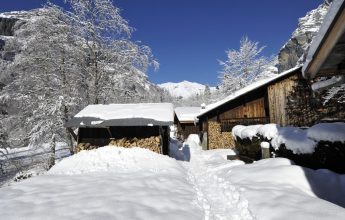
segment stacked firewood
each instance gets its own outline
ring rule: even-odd
[[[79,143],[74,150],[74,153],[77,153],[83,150],[92,150],[98,148],[98,146],[92,145],[89,143]]]
[[[221,125],[218,123],[213,121],[209,121],[208,127],[209,145],[209,149],[229,148],[233,149],[235,145],[231,132],[221,132]]]
[[[148,138],[128,138],[114,139],[108,144],[111,145],[121,147],[129,148],[134,147],[138,147],[145,148],[157,153],[162,153],[160,145],[161,145],[161,141],[159,136],[152,136]]]

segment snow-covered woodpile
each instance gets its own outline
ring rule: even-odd
[[[234,147],[234,142],[231,132],[222,132],[220,123],[218,123],[214,121],[209,121],[208,125],[209,149],[228,148],[233,149]]]
[[[173,124],[174,119],[173,106],[171,103],[140,103],[136,104],[120,104],[98,105],[89,105],[79,113],[66,124],[67,127],[78,127],[78,145],[75,151],[87,150],[108,145],[113,145],[123,147],[139,147],[146,148],[158,153],[168,154],[169,136],[169,126]]]
[[[298,165],[316,169],[326,168],[339,173],[345,173],[345,123],[341,122],[337,122],[335,123],[323,123],[317,124],[309,128],[302,129],[297,127],[280,127],[279,125],[273,124],[246,126],[239,125],[234,127],[232,131],[236,144],[236,148],[242,155],[250,157],[254,159],[260,159],[259,155],[252,154],[255,152],[260,153],[260,143],[267,142],[270,144],[270,152],[277,157],[284,157],[292,160]]]

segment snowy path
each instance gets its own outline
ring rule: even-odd
[[[239,164],[230,163],[218,158],[217,157],[221,157],[221,155],[217,155],[213,161],[211,157],[215,157],[208,154],[192,141],[184,143],[189,145],[191,159],[189,163],[184,163],[184,167],[188,170],[188,177],[192,184],[197,194],[198,202],[199,206],[204,210],[205,220],[212,219],[210,220],[235,219],[254,219],[248,208],[248,201],[242,198],[238,189],[228,181],[217,175],[217,170],[226,168],[230,166],[238,165]],[[227,154],[225,149],[223,152]],[[231,154],[231,151],[227,152]]]
[[[282,219],[286,220],[345,219],[345,175],[341,175],[325,170],[316,171],[292,165],[290,160],[279,158],[262,160],[250,165],[245,165],[240,161],[226,161],[225,156],[234,152],[230,150],[218,150],[202,151],[197,136],[190,136],[183,146],[180,145],[170,150],[180,159],[176,160],[141,148],[133,148],[129,149],[109,146],[90,151],[83,151],[70,157],[66,158],[56,165],[45,175],[35,177],[4,187],[0,188],[0,207],[1,219],[151,219],[177,220],[181,219],[196,220],[271,220]]]

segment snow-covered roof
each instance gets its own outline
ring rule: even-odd
[[[65,127],[95,127],[118,126],[147,126],[160,125],[165,126],[172,125],[174,120],[174,115],[173,104],[169,103],[139,103],[137,104],[111,104],[105,105],[101,104],[95,105],[90,105],[86,107],[76,115],[72,119],[66,123]]]
[[[175,109],[175,113],[177,117],[180,122],[194,122],[197,115],[200,113],[201,107],[176,107]]]
[[[223,99],[215,103],[206,106],[206,108],[201,110],[201,113],[196,117],[199,117],[213,110],[222,105],[238,98],[250,92],[263,86],[265,86],[271,83],[288,75],[293,73],[301,68],[301,66],[297,66],[293,68],[269,78],[263,79],[255,82],[235,92]]]
[[[314,37],[311,44],[307,55],[306,60],[303,66],[302,72],[304,77],[307,77],[306,73],[311,63],[315,57],[316,53],[318,53],[320,47],[327,36],[327,35],[331,29],[334,22],[338,15],[341,10],[343,3],[344,5],[344,0],[333,0],[333,1],[325,17],[317,35]]]

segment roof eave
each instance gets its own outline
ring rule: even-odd
[[[325,61],[332,51],[334,47],[345,31],[345,13],[344,9],[345,5],[344,1],[339,1],[340,6],[337,12],[324,35],[321,40],[317,40],[315,36],[314,39],[318,44],[314,54],[310,55],[309,62],[308,57],[306,62],[303,67],[302,72],[303,77],[307,79],[313,79],[321,69]]]

